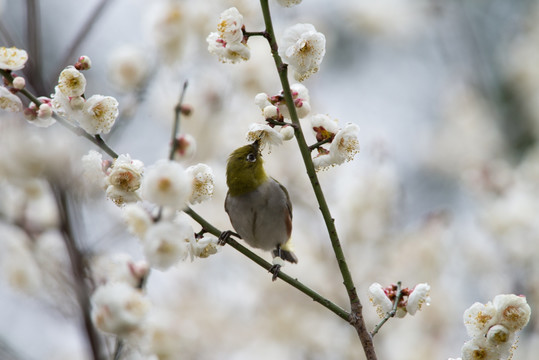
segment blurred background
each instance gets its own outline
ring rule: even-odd
[[[380,321],[368,298],[368,286],[375,281],[385,286],[401,280],[406,288],[422,282],[430,283],[432,304],[414,315],[388,321],[374,340],[379,359],[408,360],[457,358],[467,337],[461,314],[476,301],[485,303],[498,294],[525,294],[532,309],[532,319],[521,333],[513,359],[533,360],[539,350],[539,326],[535,312],[539,302],[539,3],[531,0],[423,0],[335,1],[309,0],[287,10],[270,1],[277,37],[295,23],[311,23],[327,37],[327,51],[319,72],[304,82],[310,93],[312,114],[323,113],[339,120],[341,127],[350,121],[360,126],[361,153],[353,161],[319,173],[362,303],[370,330]],[[234,5],[243,15],[247,31],[263,31],[262,15],[257,1],[88,0],[83,2],[60,0],[0,0],[0,45],[27,49],[30,59],[24,73],[31,92],[50,97],[61,70],[83,54],[92,58],[92,69],[84,73],[88,81],[86,93],[116,96],[120,104],[120,117],[106,140],[114,150],[150,165],[167,156],[174,111],[184,80],[189,82],[185,101],[194,111],[182,119],[181,131],[196,138],[196,153],[181,160],[186,167],[201,162],[211,165],[217,181],[213,199],[193,208],[221,230],[232,228],[224,211],[226,158],[232,150],[246,143],[245,134],[250,124],[264,120],[253,100],[257,93],[277,94],[281,90],[268,45],[262,38],[250,38],[251,60],[238,64],[222,64],[208,53],[205,38],[215,29],[221,12]],[[281,281],[272,282],[265,271],[226,245],[218,255],[181,263],[166,272],[152,270],[146,290],[153,304],[171,311],[182,359],[363,359],[363,351],[355,333],[348,324]],[[0,255],[0,359],[90,359],[90,355],[78,315],[62,248],[51,240],[32,256],[15,263]],[[294,140],[265,154],[266,171],[287,186],[294,206],[294,240],[299,263],[283,270],[348,310],[348,301],[323,222]],[[120,209],[99,194],[77,206],[76,238],[89,259],[116,253],[129,253],[136,259],[143,259],[140,242],[126,231]],[[57,163],[77,160],[95,146],[57,126],[37,130],[19,117],[0,113],[1,162],[15,162],[27,153],[14,147],[30,148],[25,133],[38,133]],[[9,221],[10,189],[0,180],[0,248],[6,256],[6,244],[17,226]],[[47,207],[35,206],[33,219],[47,223]],[[316,142],[307,118],[303,124],[309,143]],[[146,359],[135,352],[125,352],[127,359]],[[40,281],[29,281],[31,270],[40,274]],[[255,251],[270,260],[269,253]]]

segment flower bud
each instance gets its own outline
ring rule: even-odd
[[[91,68],[91,59],[87,56],[84,55],[84,56],[79,57],[78,61],[75,65],[75,67],[76,69],[81,71],[83,70],[87,70]]]
[[[18,90],[22,90],[25,86],[25,80],[23,77],[19,76],[18,76],[14,78],[13,83],[13,87]]]

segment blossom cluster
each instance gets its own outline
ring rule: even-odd
[[[359,127],[355,124],[350,123],[341,129],[338,125],[337,121],[324,114],[311,115],[311,127],[318,142],[316,148],[317,154],[313,159],[314,166],[318,170],[342,164],[353,159],[359,151]],[[281,145],[283,141],[292,139],[294,135],[294,129],[289,121],[290,113],[285,100],[283,90],[279,94],[270,96],[265,93],[258,93],[255,98],[255,104],[260,108],[267,123],[255,123],[250,126],[246,136],[248,141],[259,140],[263,148],[267,143],[270,147],[274,145]],[[309,116],[311,108],[308,88],[298,83],[291,86],[292,99],[296,113],[300,119]],[[328,143],[331,145],[327,148],[323,145]],[[279,132],[274,128],[280,126]]]
[[[155,217],[146,209],[140,204],[129,204],[124,207],[124,217],[130,231],[140,239],[142,243],[145,256],[151,267],[161,270],[166,270],[179,262],[185,260],[188,256],[192,260],[196,257],[205,258],[216,253],[219,249],[216,238],[194,233],[193,229],[187,220],[173,211],[163,211],[160,218],[156,221]]]
[[[311,127],[314,132],[318,142],[330,143],[329,149],[322,146],[317,146],[318,154],[312,161],[316,169],[323,169],[342,164],[347,161],[351,161],[359,151],[359,142],[358,138],[359,130],[359,126],[355,124],[351,123],[346,124],[344,128],[339,128],[336,121],[332,119],[328,116],[323,114],[319,114],[312,117],[311,122]]]
[[[113,96],[93,95],[89,98],[85,97],[86,79],[81,71],[74,66],[68,66],[61,72],[58,80],[58,84],[55,88],[55,94],[52,95],[52,106],[56,113],[67,121],[74,125],[77,125],[91,135],[106,134],[111,130],[119,114],[118,106],[118,102]]]
[[[281,58],[293,70],[295,79],[299,81],[303,81],[318,71],[325,54],[325,46],[326,40],[324,35],[316,30],[312,24],[297,24],[285,30],[278,51]],[[247,44],[250,34],[246,32],[243,22],[243,17],[236,7],[232,7],[220,14],[220,21],[217,27],[217,32],[210,33],[207,38],[209,52],[217,56],[222,63],[233,63],[249,60],[250,56],[250,50]],[[302,1],[294,0],[280,0],[278,4],[288,7],[298,4]]]
[[[255,96],[255,103],[262,111],[263,116],[267,119],[270,119],[278,121],[283,121],[286,119],[290,119],[290,115],[284,96],[284,92],[282,91],[278,94],[271,96],[265,93],[260,93]],[[308,89],[302,84],[297,83],[291,85],[290,89],[296,113],[300,119],[309,115],[311,108],[309,103],[310,99]]]
[[[188,256],[205,257],[217,252],[216,239],[195,237],[193,229],[188,223],[177,216],[176,211],[185,209],[188,202],[195,204],[208,200],[213,195],[214,183],[214,176],[210,167],[204,164],[198,164],[185,169],[177,161],[161,160],[146,169],[141,161],[132,159],[128,154],[121,155],[112,162],[104,161],[98,152],[92,150],[83,158],[85,177],[97,187],[105,189],[107,197],[116,204],[123,207],[125,217],[130,231],[141,239],[145,256],[151,267],[165,270]],[[155,216],[146,210],[142,200],[158,206],[160,214]]]
[[[232,7],[223,12],[220,16],[220,21],[217,27],[217,32],[210,33],[207,38],[209,52],[218,56],[219,60],[225,63],[236,63],[243,60],[244,61],[250,59],[250,50],[247,45],[247,41],[243,34],[244,27],[243,22],[243,17],[235,7]]]
[[[311,24],[297,24],[285,30],[278,47],[278,54],[293,72],[296,80],[303,81],[318,71],[325,54],[325,36],[321,33]],[[359,143],[358,139],[359,127],[353,124],[347,124],[342,130],[327,116],[318,114],[312,117],[312,126],[319,144],[313,148],[319,152],[313,160],[314,165],[317,170],[341,164],[352,159],[359,151]],[[281,93],[271,96],[265,93],[256,94],[255,101],[256,105],[260,108],[267,123],[258,123],[251,125],[246,136],[248,141],[259,141],[262,147],[282,144],[283,140],[289,140],[294,137],[295,131],[292,122],[287,122],[291,116],[283,91]],[[221,20],[218,26],[219,33],[211,33],[207,39],[210,53],[216,54],[221,61],[235,63],[240,59],[247,60],[248,56],[242,54],[240,50],[246,48],[247,41],[252,34],[246,31],[243,22],[243,17],[236,8],[230,8],[221,14]],[[301,84],[292,84],[290,89],[294,111],[299,119],[307,117],[311,110],[309,94],[307,88]],[[279,1],[280,5],[287,7],[299,4],[302,1]],[[328,149],[321,145],[331,143]],[[280,127],[279,132],[274,128]]]
[[[373,283],[369,288],[369,298],[371,302],[376,308],[377,313],[382,319],[395,308],[395,301],[400,300],[396,305],[395,316],[402,318],[407,314],[414,315],[417,311],[421,310],[423,305],[430,305],[430,286],[426,283],[417,284],[413,289],[405,288],[400,290],[400,297],[399,297],[397,285],[391,285],[385,288],[378,283]]]
[[[512,294],[496,295],[492,302],[490,301],[485,304],[477,302],[465,311],[463,316],[464,324],[468,334],[472,339],[466,342],[462,348],[462,360],[484,360],[507,359],[511,358],[514,347],[516,332],[520,331],[530,321],[531,310],[524,296],[519,296]]]

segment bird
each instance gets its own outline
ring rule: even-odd
[[[292,206],[287,189],[275,179],[267,175],[264,168],[259,139],[257,141],[234,150],[229,157],[226,169],[226,180],[228,191],[225,200],[225,210],[235,231],[246,243],[253,247],[268,251],[272,250],[274,261],[269,271],[274,274],[272,278],[275,282],[284,260],[294,264],[299,261],[293,250],[291,241],[292,223]],[[230,236],[230,231],[224,237]]]

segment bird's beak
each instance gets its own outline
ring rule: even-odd
[[[251,144],[251,145],[254,149],[257,152],[255,153],[259,153],[260,147],[260,140],[258,139]]]

